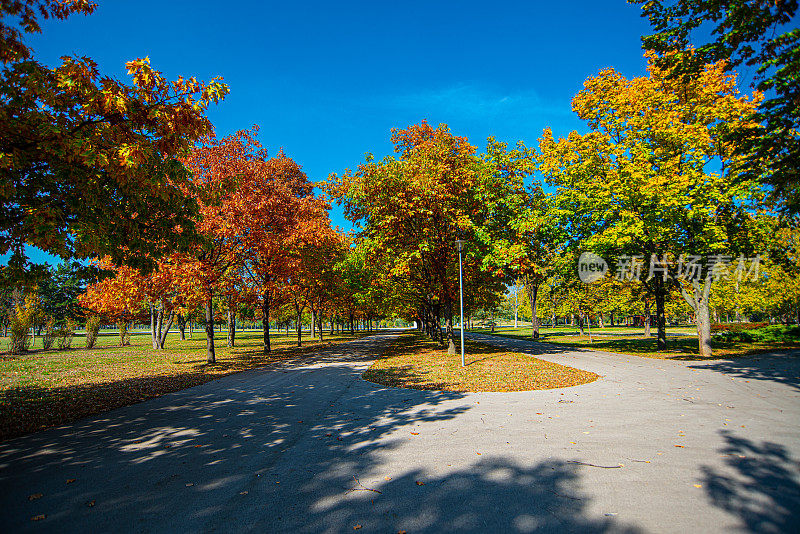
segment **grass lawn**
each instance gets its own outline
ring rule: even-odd
[[[649,338],[644,338],[641,332],[630,335],[603,336],[596,334],[610,333],[605,329],[592,329],[593,339],[590,344],[588,336],[572,335],[564,335],[563,330],[541,329],[540,341],[621,354],[664,359],[696,360],[703,359],[698,354],[698,342],[696,336],[669,336],[674,333],[684,333],[693,331],[684,327],[667,328],[667,350],[657,352],[655,333]],[[729,358],[779,350],[787,350],[800,349],[800,339],[780,336],[776,336],[770,340],[760,341],[732,341],[712,340],[713,359]],[[530,340],[531,326],[516,329],[507,327],[497,328],[493,335]],[[491,334],[490,329],[474,329],[475,333]]]
[[[461,354],[448,355],[446,347],[442,348],[421,334],[408,333],[392,344],[383,354],[363,375],[364,379],[378,384],[411,389],[476,392],[481,391],[523,391],[574,386],[591,382],[598,378],[597,374],[541,360],[519,353],[511,353],[490,345],[473,342],[465,342],[466,366],[461,368]]]
[[[280,360],[314,351],[320,342],[304,335],[302,348],[296,348],[296,333],[271,335],[273,353],[265,354],[261,351],[261,331],[237,332],[235,349],[226,346],[226,332],[218,333],[216,339],[216,364],[206,364],[206,342],[204,334],[195,332],[194,339],[181,341],[177,333],[169,335],[164,351],[152,350],[149,333],[131,335],[131,346],[117,347],[118,335],[109,333],[101,336],[96,347],[89,350],[81,348],[85,339],[76,335],[72,349],[43,351],[34,349],[20,355],[0,354],[0,440],[77,420],[84,417],[203,383],[222,376],[266,365]],[[324,336],[325,344],[344,341],[368,335],[362,332],[352,335]],[[7,347],[6,339],[0,337],[0,346]]]

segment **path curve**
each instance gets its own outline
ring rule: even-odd
[[[509,339],[470,336],[603,375],[599,381],[566,389],[507,393],[430,392],[389,388],[361,380],[361,374],[394,336],[382,334],[323,349],[317,355],[231,376],[62,427],[0,444],[0,530],[7,532],[353,532],[660,532],[797,531],[800,497],[797,462],[800,457],[800,388],[796,358],[770,358],[702,363],[664,361],[575,350]]]

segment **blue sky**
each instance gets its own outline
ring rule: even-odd
[[[637,7],[620,0],[544,2],[409,1],[405,2],[289,2],[123,1],[101,0],[95,14],[44,23],[42,34],[27,38],[39,60],[54,65],[62,55],[89,56],[98,62],[102,73],[125,80],[125,61],[145,56],[169,78],[192,75],[205,80],[222,75],[232,91],[225,101],[209,110],[219,136],[258,124],[262,142],[274,155],[281,146],[315,181],[357,165],[368,151],[380,158],[391,151],[390,129],[428,120],[431,124],[447,123],[455,134],[466,136],[482,150],[489,135],[513,144],[520,139],[533,146],[546,126],[560,136],[583,126],[570,109],[570,101],[586,78],[611,65],[627,76],[644,75],[645,65],[639,38],[650,29]],[[335,207],[332,216],[335,224],[350,227]]]

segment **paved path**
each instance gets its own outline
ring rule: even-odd
[[[800,368],[797,358],[777,357],[706,363],[665,361],[573,350],[485,336],[472,336],[603,375],[596,383],[559,390],[510,393],[437,393],[383,388],[359,379],[361,373],[392,336],[388,333],[329,348],[318,358],[287,362],[276,368],[246,372],[60,428],[0,444],[0,532],[48,531],[117,532],[354,532],[431,532],[728,532],[732,531],[795,532],[800,530]]]

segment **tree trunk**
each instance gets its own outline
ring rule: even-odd
[[[163,348],[163,346],[161,342],[163,318],[164,312],[163,307],[157,306],[153,303],[149,303],[150,317],[150,322],[151,344],[152,348],[156,350]]]
[[[228,318],[228,324],[227,347],[235,347],[236,321],[236,312],[230,310],[227,312]]]
[[[205,319],[206,323],[205,327],[207,342],[207,362],[211,364],[216,363],[214,339],[214,324],[213,301],[209,295],[205,304]]]
[[[158,346],[159,350],[163,350],[165,346],[166,339],[170,328],[171,328],[175,314],[173,310],[168,315],[166,324],[163,330],[163,333],[159,330]],[[160,312],[163,318],[163,310]]]
[[[316,324],[316,314],[314,309],[313,308],[309,311],[311,311],[311,319],[310,332],[310,336],[312,340],[316,335],[316,330],[315,332]]]
[[[591,322],[590,317],[587,313],[586,316],[586,321],[588,337],[588,340],[590,344],[593,342],[591,331]]]
[[[269,353],[271,350],[269,332],[269,315],[270,307],[269,294],[264,294],[262,302],[262,317],[263,339],[263,353]]]
[[[302,346],[302,308],[297,301],[295,301],[296,317],[296,324],[297,344],[298,348]]]
[[[532,320],[532,338],[537,341],[540,337],[539,321],[537,315],[537,307],[538,293],[539,283],[530,283],[530,304],[532,315],[531,322]]]
[[[446,320],[447,321],[446,326],[448,341],[448,354],[452,355],[456,354],[456,346],[454,342],[453,314],[452,305],[452,300],[448,295],[447,302],[447,306],[446,311],[447,315]]]
[[[654,285],[655,291],[656,310],[657,332],[657,347],[659,350],[663,350],[667,348],[666,331],[665,306],[665,296],[666,292],[662,273],[658,273],[655,277],[655,281]]]
[[[698,336],[698,350],[701,357],[708,358],[712,357],[713,353],[711,346],[710,317],[709,303],[711,283],[711,277],[708,276],[701,287],[698,281],[692,281],[692,292],[690,293],[681,285],[681,293],[685,300],[694,309]]]
[[[578,319],[579,335],[584,336],[585,334],[583,320],[583,314],[579,309]],[[571,318],[574,323],[574,315],[572,315]]]
[[[317,314],[317,328],[319,339],[319,340],[322,344],[323,341],[323,319],[321,311]]]
[[[177,317],[178,328],[180,333],[180,338],[182,341],[186,341],[186,332],[185,334],[186,326],[186,318],[182,314],[178,314]]]
[[[644,337],[650,337],[651,333],[650,306],[650,303],[648,299],[645,299],[644,304]]]

